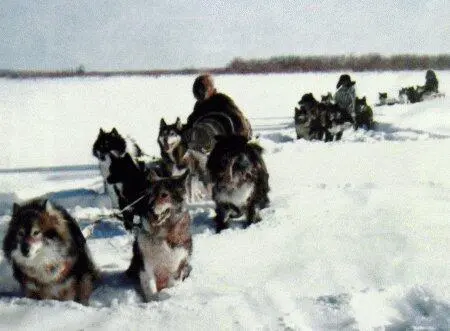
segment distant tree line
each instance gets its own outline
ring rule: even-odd
[[[0,69],[0,78],[26,79],[29,78],[59,78],[82,77],[95,77],[102,76],[100,77],[121,76],[151,76],[158,77],[164,75],[177,75],[196,74],[205,70],[191,69],[167,70],[144,70],[100,71],[86,71],[83,66],[74,69],[54,71],[34,70],[4,70]],[[210,69],[213,71],[216,69]]]
[[[227,65],[226,72],[241,73],[307,72],[318,71],[373,71],[406,70],[424,70],[428,69],[441,70],[450,69],[450,54],[432,55],[403,55],[383,56],[379,54],[369,54],[365,55],[313,56],[280,56],[267,59],[251,59],[247,60],[240,58],[236,58]]]
[[[187,68],[172,70],[134,70],[112,71],[87,71],[84,66],[80,65],[74,69],[55,71],[21,70],[0,70],[0,77],[15,78],[51,78],[105,76],[148,76],[175,75],[190,75],[205,72],[216,74],[274,73],[344,71],[387,71],[410,70],[446,70],[450,69],[450,54],[430,55],[411,55],[407,54],[401,55],[383,56],[379,54],[368,54],[366,55],[309,56],[280,56],[267,59],[250,59],[234,58],[226,67],[212,68]]]

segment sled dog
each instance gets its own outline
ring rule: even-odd
[[[119,207],[122,211],[123,220],[125,229],[130,230],[132,229],[134,222],[134,217],[140,215],[143,204],[143,198],[148,192],[149,183],[147,177],[147,172],[145,166],[142,164],[137,164],[128,152],[121,156],[115,156],[115,154],[110,155],[111,162],[107,179],[107,183],[114,186],[115,192],[118,198]]]
[[[36,299],[73,300],[83,304],[87,304],[94,286],[94,282],[98,277],[98,273],[91,259],[89,251],[82,233],[75,220],[62,208],[45,199],[35,199],[19,205],[14,203],[12,217],[3,244],[3,250],[6,258],[12,265],[14,278],[19,282],[26,297]]]
[[[184,197],[186,192],[184,182],[187,176],[187,172],[177,177],[161,178],[152,171],[151,176],[151,191],[148,201],[147,215],[142,216],[142,226],[138,231],[133,254],[134,266],[139,268],[139,278],[143,296],[146,301],[153,299],[158,292],[165,288],[171,287],[183,280],[189,275],[191,268],[189,263],[192,252],[192,237],[190,231],[191,218],[185,207]]]
[[[361,127],[367,130],[370,130],[374,128],[373,113],[373,112],[372,108],[368,105],[367,104],[366,97],[360,98],[356,97],[355,102],[355,121],[354,125],[355,129],[357,129]]]
[[[119,198],[116,192],[121,190],[121,183],[109,184],[107,181],[109,174],[111,163],[111,155],[118,157],[123,155],[128,152],[132,158],[138,162],[137,159],[143,156],[143,152],[142,151],[135,141],[128,137],[125,138],[120,135],[116,128],[113,128],[109,133],[100,128],[96,141],[94,143],[92,153],[99,161],[99,168],[104,181],[104,185],[105,191],[110,198],[111,202],[113,208],[119,208]]]
[[[215,220],[217,233],[227,227],[229,218],[240,217],[244,212],[247,219],[247,225],[261,221],[259,210],[266,207],[269,202],[268,194],[269,190],[268,180],[269,176],[262,155],[262,148],[255,143],[250,143],[245,137],[239,136],[218,136],[215,146],[208,159],[207,165],[213,184],[213,199],[216,204],[216,215]]]
[[[294,121],[297,135],[297,139],[303,138],[309,140],[322,140],[324,136],[325,132],[325,126],[323,118],[324,114],[321,114],[321,108],[319,108],[319,103],[314,97],[312,93],[305,93],[302,97],[298,103],[300,108],[295,108]]]
[[[186,190],[189,201],[195,201],[204,199],[210,196],[208,189],[209,183],[209,177],[206,168],[207,155],[199,151],[188,149],[187,143],[184,136],[183,127],[180,118],[177,117],[175,124],[167,124],[164,119],[161,119],[158,137],[158,143],[160,147],[162,160],[165,165],[165,176],[179,176],[188,170],[189,172],[186,182]]]

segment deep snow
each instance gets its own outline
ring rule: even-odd
[[[179,286],[166,291],[164,300],[143,304],[132,283],[121,275],[130,260],[132,236],[126,233],[117,220],[105,218],[88,241],[94,259],[103,273],[103,280],[92,296],[89,308],[72,302],[35,301],[19,297],[18,286],[4,260],[0,265],[0,329],[35,330],[135,330],[139,329],[198,330],[254,330],[414,330],[448,330],[450,325],[450,266],[448,254],[450,250],[450,154],[450,71],[438,72],[440,88],[448,97],[416,104],[374,108],[377,131],[346,131],[342,142],[325,143],[294,140],[293,109],[302,94],[311,91],[317,97],[333,89],[340,73],[231,76],[215,77],[219,90],[229,94],[249,117],[263,147],[270,176],[271,206],[262,212],[263,221],[244,230],[236,226],[217,235],[213,233],[211,201],[190,206],[193,219],[194,247],[191,276]],[[156,136],[161,115],[171,123],[178,115],[184,120],[194,106],[191,91],[193,76],[176,77],[45,80],[0,80],[0,109],[3,120],[0,125],[4,156],[0,161],[0,233],[6,229],[12,202],[46,194],[66,207],[84,226],[96,215],[109,212],[109,201],[101,192],[102,182],[90,149],[100,126],[109,129],[115,125],[121,133],[131,134],[148,154],[158,155]],[[396,72],[392,73],[351,73],[357,84],[357,93],[375,104],[379,90],[393,95],[401,86],[423,84],[425,72]]]

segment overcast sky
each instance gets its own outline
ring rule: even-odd
[[[450,53],[450,0],[391,0],[327,0],[321,1],[291,0],[227,0],[219,1],[179,0],[0,0],[0,69],[68,69],[83,64],[87,70],[150,69],[226,66],[234,57],[251,58],[264,58],[281,55],[313,55],[360,54],[375,52],[387,55],[405,53],[431,54]]]

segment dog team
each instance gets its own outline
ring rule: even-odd
[[[260,210],[268,206],[269,176],[263,157],[263,148],[253,141],[250,123],[230,97],[217,91],[209,73],[196,77],[193,86],[193,93],[196,100],[194,108],[184,125],[178,117],[172,125],[161,119],[157,141],[160,148],[160,158],[150,160],[134,140],[123,136],[114,128],[108,132],[100,129],[91,151],[98,160],[105,190],[111,200],[112,207],[119,211],[116,215],[123,220],[125,229],[134,233],[133,254],[126,275],[138,282],[144,301],[157,300],[159,291],[173,286],[188,277],[192,269],[190,263],[193,246],[190,215],[187,210],[187,200],[212,199],[215,203],[215,225],[217,233],[227,228],[230,219],[244,217],[247,225],[261,221]],[[11,263],[14,278],[19,282],[25,297],[37,299],[73,300],[86,305],[100,275],[92,260],[85,238],[75,219],[63,208],[46,199],[37,198],[14,206],[12,216],[3,244],[4,257]],[[374,129],[373,113],[365,98],[356,98],[354,83],[347,73],[339,77],[336,94],[327,93],[318,102],[311,93],[304,94],[295,109],[294,119],[297,138],[329,141],[340,140],[345,129],[352,128]],[[426,75],[427,82],[420,97],[437,92],[438,83],[434,73],[430,69]]]
[[[445,94],[438,91],[438,87],[439,85],[437,77],[433,70],[427,70],[425,77],[425,84],[422,86],[415,86],[404,87],[399,90],[398,94],[398,98],[388,97],[388,94],[385,92],[379,92],[379,101],[376,106],[392,105],[396,104],[413,103],[421,102],[427,100],[436,98],[445,97]]]
[[[108,132],[100,129],[92,151],[94,156],[98,159],[105,190],[111,200],[112,207],[120,211],[116,214],[122,219],[125,229],[134,233],[133,255],[125,275],[136,280],[139,285],[139,290],[145,301],[157,299],[160,291],[184,280],[191,272],[190,260],[192,252],[191,217],[187,210],[187,201],[202,198],[212,199],[216,205],[215,227],[217,232],[227,228],[230,219],[245,216],[246,226],[261,220],[259,211],[268,206],[269,176],[262,155],[263,150],[257,143],[252,141],[252,130],[249,122],[231,98],[217,91],[211,76],[207,74],[196,77],[193,86],[193,93],[196,99],[193,111],[184,125],[178,117],[174,124],[168,124],[161,118],[157,140],[160,147],[161,158],[149,160],[133,139],[125,138],[114,128]],[[93,262],[86,244],[86,239],[76,221],[65,209],[46,199],[37,198],[20,204],[14,204],[11,220],[3,244],[4,255],[11,264],[14,278],[19,282],[25,297],[39,299],[73,300],[86,305],[100,274]]]
[[[318,140],[322,140],[326,142],[341,139],[344,131],[349,128],[354,127],[355,130],[361,127],[367,130],[374,129],[373,112],[370,106],[368,106],[365,97],[361,98],[356,97],[355,88],[355,81],[352,81],[348,74],[343,74],[339,78],[336,88],[337,88],[334,98],[330,91],[327,95],[322,95],[321,102],[317,101],[311,92],[304,94],[298,104],[300,106],[295,108],[294,120],[297,139]]]
[[[373,118],[373,109],[367,104],[366,97],[358,98],[355,92],[355,81],[352,81],[348,74],[344,74],[339,77],[334,96],[329,91],[326,95],[322,95],[320,102],[315,99],[312,93],[306,93],[302,97],[294,111],[294,120],[297,138],[311,140],[322,140],[326,142],[341,139],[344,130],[352,127],[356,130],[359,128],[370,130],[375,128],[375,122]],[[399,92],[399,98],[389,98],[387,93],[379,93],[379,102],[375,106],[391,105],[399,103],[414,103],[426,100],[446,96],[438,91],[438,81],[436,75],[433,70],[427,70],[425,77],[425,85],[421,86],[402,88]]]

